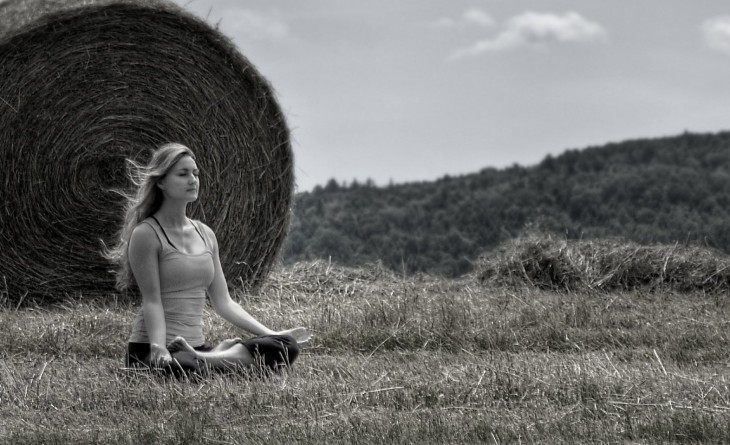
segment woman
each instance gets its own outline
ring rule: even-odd
[[[129,197],[124,221],[117,246],[105,255],[117,264],[117,289],[124,290],[135,284],[142,296],[142,306],[133,323],[126,359],[127,366],[200,372],[211,369],[228,369],[259,364],[273,370],[291,364],[299,354],[298,342],[303,343],[310,339],[308,331],[301,327],[276,332],[260,323],[231,298],[221,266],[217,241],[214,233],[206,224],[187,218],[187,205],[199,197],[199,172],[193,152],[183,144],[171,143],[159,147],[146,167],[130,162],[133,166],[131,178],[137,187],[136,195]],[[217,313],[236,326],[258,336],[247,340],[227,340],[213,348],[206,345],[202,329],[202,315],[206,296]]]

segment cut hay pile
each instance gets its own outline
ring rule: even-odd
[[[354,292],[361,292],[375,288],[381,291],[389,288],[402,287],[404,281],[380,262],[368,263],[356,268],[346,267],[322,260],[314,260],[306,262],[298,262],[290,266],[275,270],[263,290],[286,290],[288,294],[313,295],[334,295],[340,297],[345,297]]]
[[[640,245],[628,241],[613,239],[589,240],[569,240],[543,231],[529,231],[519,237],[505,243],[499,248],[481,257],[476,268],[479,280],[483,283],[501,286],[534,287],[541,289],[565,291],[662,290],[672,290],[682,292],[727,292],[730,288],[730,257],[714,250],[700,246],[670,245]]]
[[[11,300],[25,294],[59,297],[68,294],[102,294],[112,291],[114,278],[100,255],[101,240],[110,245],[121,222],[123,201],[111,189],[127,188],[125,157],[146,163],[151,149],[164,142],[180,142],[195,150],[201,170],[201,194],[198,203],[193,204],[191,215],[206,222],[217,234],[223,267],[229,281],[257,287],[270,271],[286,234],[294,182],[288,126],[269,84],[228,39],[202,21],[164,1],[8,0],[0,3],[0,205],[0,292],[8,292]]]

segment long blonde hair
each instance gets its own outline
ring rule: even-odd
[[[157,148],[147,166],[140,164],[127,158],[129,178],[136,188],[136,193],[120,192],[126,200],[125,214],[116,245],[109,249],[105,248],[102,253],[104,257],[116,265],[116,288],[121,291],[128,289],[134,284],[134,279],[128,259],[128,245],[134,228],[142,221],[155,213],[161,207],[164,197],[161,190],[157,184],[183,156],[189,156],[195,159],[193,152],[187,146],[177,143],[167,143]]]

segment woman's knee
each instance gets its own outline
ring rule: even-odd
[[[282,343],[283,349],[282,353],[287,364],[292,364],[297,358],[300,352],[299,346],[296,340],[292,336],[286,335],[281,337],[283,338]]]
[[[254,357],[261,361],[266,367],[274,369],[284,366],[291,365],[297,358],[300,352],[299,347],[296,341],[293,337],[286,335],[272,335],[245,340],[244,343],[249,349]]]
[[[300,349],[295,339],[289,335],[276,335],[271,337],[272,339],[278,347],[278,357],[282,365],[291,365],[298,357]]]

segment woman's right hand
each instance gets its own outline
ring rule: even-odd
[[[311,339],[312,339],[312,335],[307,328],[301,327],[294,328],[288,329],[276,332],[276,335],[287,335],[293,337],[297,343],[301,346],[307,346]]]
[[[150,362],[153,367],[165,367],[169,366],[172,362],[172,357],[168,350],[164,347],[154,343],[150,344]]]

